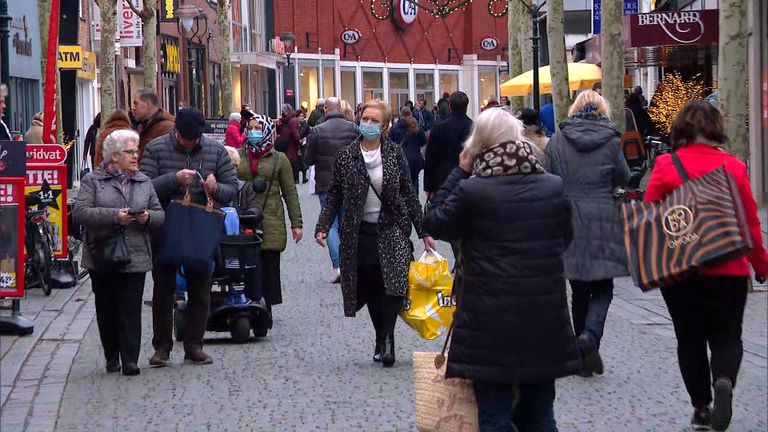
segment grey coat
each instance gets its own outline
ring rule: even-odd
[[[191,150],[185,149],[178,144],[174,132],[158,138],[150,142],[145,149],[141,162],[141,171],[151,179],[161,203],[164,209],[172,199],[182,199],[185,193],[185,189],[177,180],[176,173],[182,169],[190,169],[197,170],[205,180],[209,174],[214,174],[217,181],[217,189],[213,195],[214,200],[220,205],[230,202],[237,197],[238,191],[237,177],[231,165],[230,159],[224,146],[215,141],[205,137],[201,137],[199,145]],[[193,202],[204,205],[207,200],[204,193],[202,181],[198,179],[193,181],[190,189]]]
[[[312,128],[307,139],[307,149],[306,160],[308,164],[315,166],[315,192],[325,192],[329,189],[332,179],[334,162],[339,149],[355,140],[359,135],[357,127],[354,123],[345,120],[341,114],[329,114],[322,123]]]
[[[142,273],[152,269],[152,256],[150,244],[150,232],[160,228],[164,221],[164,212],[160,204],[151,181],[147,176],[139,172],[124,186],[103,171],[100,165],[96,170],[83,178],[74,206],[74,220],[85,228],[85,241],[86,245],[83,249],[82,265],[89,270],[97,270],[90,249],[91,244],[119,229],[118,212],[120,208],[145,209],[149,212],[150,217],[147,225],[142,225],[137,222],[132,222],[126,226],[127,244],[132,260],[123,273]]]
[[[593,281],[629,275],[618,210],[612,194],[615,188],[626,186],[630,176],[630,172],[620,147],[621,134],[613,122],[605,118],[570,117],[561,123],[560,130],[552,137],[545,151],[549,159],[550,172],[563,178],[565,193],[571,204],[574,238],[565,255],[565,275],[570,280]]]

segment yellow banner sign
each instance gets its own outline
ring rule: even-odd
[[[81,69],[83,66],[83,58],[81,46],[77,46],[59,45],[58,64],[59,69]]]
[[[177,45],[167,44],[163,44],[164,64],[164,71],[170,73],[175,73],[177,74],[181,72],[179,52],[179,48]]]
[[[96,70],[97,66],[96,61],[96,53],[87,51],[83,53],[82,68],[77,71],[77,77],[83,79],[93,81],[96,79]]]

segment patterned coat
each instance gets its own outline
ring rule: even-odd
[[[422,210],[417,196],[412,186],[407,161],[401,147],[382,136],[381,149],[383,168],[382,194],[383,203],[378,225],[379,253],[386,295],[404,296],[408,285],[408,269],[413,257],[413,245],[409,241],[412,225],[420,238],[426,235],[422,229]],[[357,299],[358,240],[364,205],[369,190],[368,175],[360,148],[361,142],[359,138],[339,150],[334,166],[334,175],[315,231],[327,233],[339,207],[343,205],[344,211],[340,227],[340,263],[345,316],[353,317],[359,309]]]

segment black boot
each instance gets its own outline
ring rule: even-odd
[[[121,368],[119,357],[119,355],[116,355],[106,362],[106,371],[109,373],[119,372]]]
[[[384,335],[384,341],[382,345],[382,351],[381,360],[384,367],[390,367],[394,365],[395,361],[395,350],[394,335],[391,333],[389,333]]]
[[[384,350],[383,337],[379,334],[376,335],[376,340],[375,349],[373,357],[373,362],[382,362],[382,354]]]

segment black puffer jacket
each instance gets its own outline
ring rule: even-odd
[[[447,376],[495,382],[528,382],[571,375],[579,371],[579,356],[567,306],[563,254],[571,236],[569,203],[565,198],[561,179],[550,174],[513,175],[485,178],[471,178],[460,168],[455,168],[430,205],[425,216],[424,227],[433,237],[445,240],[461,239],[464,279],[454,318],[454,329],[448,359]]]
[[[164,209],[172,199],[182,199],[185,193],[185,188],[180,185],[175,174],[182,169],[188,169],[197,170],[204,180],[210,174],[214,174],[218,185],[213,197],[217,204],[227,204],[237,196],[238,188],[237,177],[231,165],[230,158],[224,146],[215,141],[202,136],[198,146],[191,150],[187,150],[180,146],[175,137],[175,133],[171,133],[151,141],[146,147],[141,161],[140,170],[151,179],[160,201]],[[205,204],[207,200],[203,188],[203,183],[198,179],[193,181],[191,188],[192,201],[199,204]]]
[[[307,151],[306,160],[308,164],[315,166],[315,192],[326,192],[330,186],[333,174],[333,168],[338,150],[355,140],[359,135],[357,127],[354,123],[345,120],[341,114],[335,113],[327,116],[324,121],[311,129],[307,141]]]

